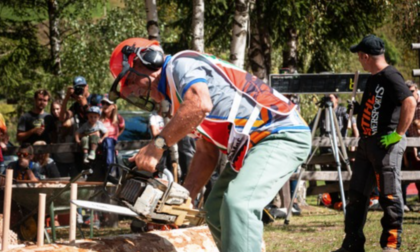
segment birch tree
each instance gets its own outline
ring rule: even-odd
[[[60,46],[60,41],[59,20],[60,22],[59,15],[59,8],[57,0],[50,0],[52,1],[47,1],[48,9],[49,22],[50,52],[52,64],[53,64],[52,69],[52,73],[56,76],[61,75],[61,69]]]
[[[160,41],[160,37],[158,23],[158,15],[157,11],[156,0],[145,0],[145,4],[147,19],[147,23],[148,39],[151,40],[155,40]]]
[[[232,35],[230,55],[230,62],[239,67],[243,68],[244,64],[246,44],[247,35],[248,31],[249,19],[249,0],[235,0],[235,9],[233,25],[232,31]]]
[[[192,45],[192,49],[197,51],[200,52],[204,52],[204,9],[205,5],[204,0],[193,0],[193,13],[192,28],[193,34]]]

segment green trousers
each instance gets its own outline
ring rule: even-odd
[[[207,223],[220,252],[256,252],[261,251],[263,231],[262,214],[264,208],[275,196],[292,174],[306,159],[310,151],[311,143],[311,136],[309,132],[282,132],[271,135],[261,141],[248,152],[241,170],[237,173],[228,164],[216,182],[206,202],[205,206]]]
[[[82,146],[83,149],[90,149],[90,145],[93,144],[97,145],[100,139],[98,135],[89,135],[81,138]]]

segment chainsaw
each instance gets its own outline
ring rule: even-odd
[[[110,198],[117,201],[122,206],[79,200],[73,200],[72,203],[80,207],[102,211],[116,213],[122,215],[131,216],[147,223],[151,223],[181,226],[197,226],[203,224],[205,216],[203,211],[193,209],[193,205],[187,189],[175,182],[161,178],[158,175],[163,173],[160,171],[154,174],[148,172],[138,170],[134,163],[124,162],[131,167],[118,164],[112,164],[109,168],[109,172],[104,181],[104,189]],[[107,190],[109,183],[116,185],[114,194]],[[121,172],[121,177],[111,175],[116,173],[115,171]]]

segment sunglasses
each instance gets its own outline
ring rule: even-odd
[[[101,102],[102,106],[109,106],[110,104],[106,102]]]
[[[19,152],[17,154],[18,157],[24,157],[25,158],[29,156],[29,153]]]

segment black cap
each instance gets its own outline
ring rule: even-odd
[[[380,55],[385,53],[385,45],[383,40],[378,37],[374,35],[370,34],[363,38],[359,44],[351,46],[350,49],[351,52],[356,53],[360,51],[361,52],[371,55]]]

